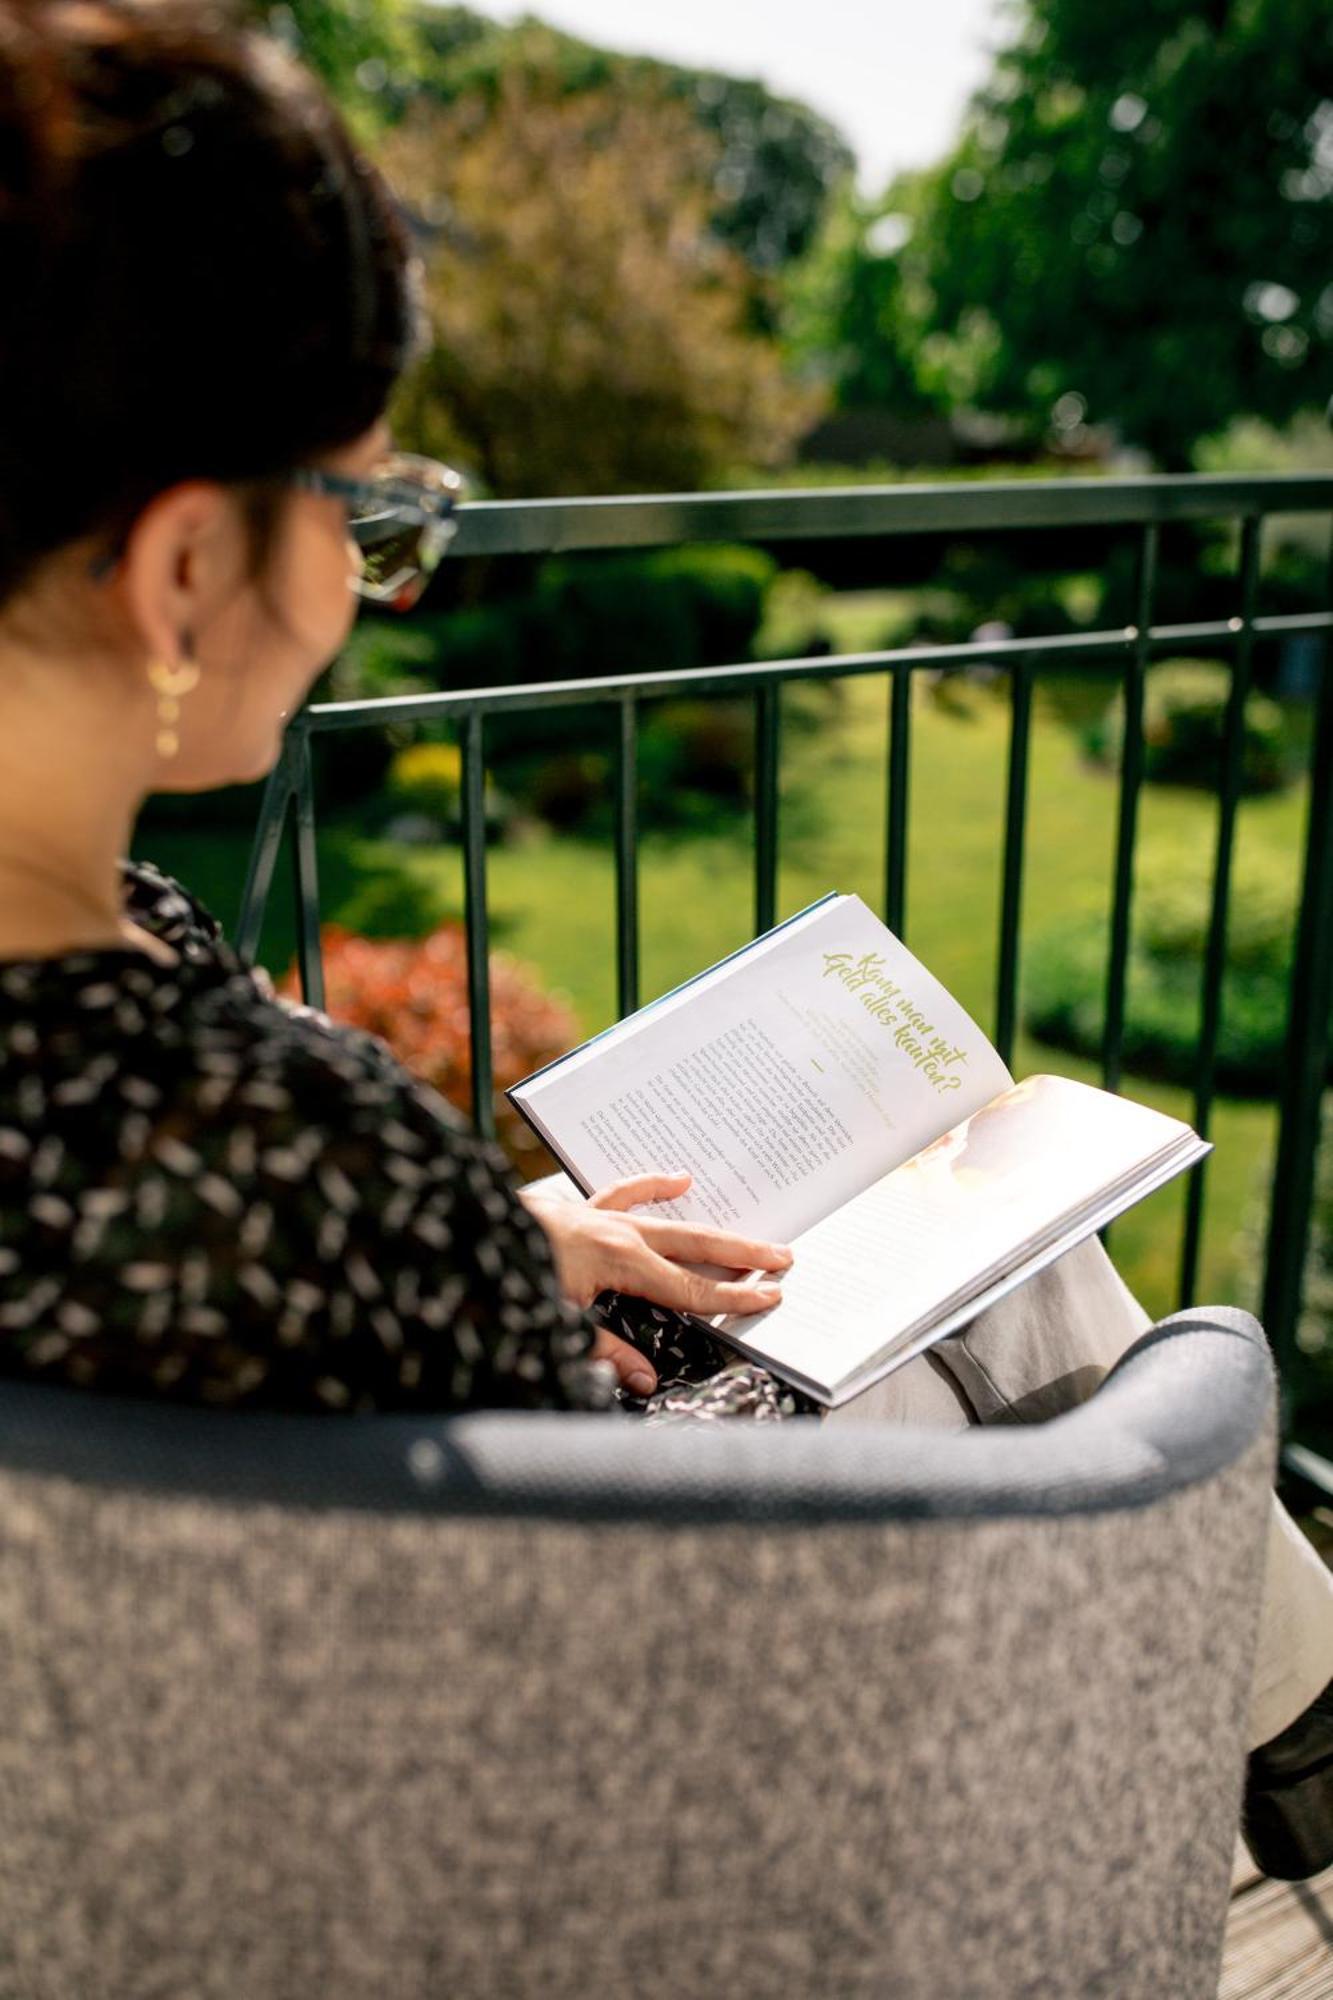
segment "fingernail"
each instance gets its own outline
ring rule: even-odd
[[[789,1246],[775,1244],[770,1247],[772,1255],[785,1266],[790,1265],[793,1260],[793,1252]]]
[[[779,1287],[772,1285],[763,1285],[758,1288],[757,1296],[765,1305],[776,1304],[782,1295]]]
[[[634,1370],[626,1379],[627,1386],[635,1395],[646,1396],[651,1394],[656,1386],[655,1376],[645,1370]]]

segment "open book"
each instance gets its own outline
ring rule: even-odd
[[[794,1245],[780,1303],[764,1314],[709,1322],[728,1342],[822,1402],[836,1406],[961,1325],[1210,1150],[1185,1124],[1090,1086],[1043,1074],[1015,1085],[999,1056],[966,1013],[858,898],[832,895],[513,1088],[509,1095],[583,1192],[638,1173],[691,1171],[688,1194],[653,1211]]]

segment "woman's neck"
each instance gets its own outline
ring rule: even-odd
[[[25,859],[15,867],[9,856],[0,852],[0,961],[31,958],[50,958],[81,950],[136,949],[164,964],[175,963],[177,955],[171,948],[145,931],[124,914],[117,868],[114,887],[107,895],[88,893],[77,879],[67,879],[41,863]]]
[[[144,787],[128,756],[122,717],[116,713],[116,682],[51,659],[35,662],[7,651],[3,660],[6,697],[0,707],[0,959],[55,956],[81,949],[132,947],[159,955],[124,915],[120,868]]]

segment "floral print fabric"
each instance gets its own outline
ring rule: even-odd
[[[397,1065],[381,1042],[275,1000],[264,974],[247,969],[224,942],[214,919],[154,868],[125,864],[126,914],[177,950],[178,964],[164,965],[131,946],[0,964],[0,1369],[73,1384],[214,1403],[334,1410],[487,1406],[590,1407],[610,1400],[609,1369],[589,1359],[593,1326],[560,1298],[546,1236],[516,1197],[500,1152],[461,1128],[444,1103]]]

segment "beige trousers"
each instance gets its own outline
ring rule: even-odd
[[[968,1328],[903,1367],[825,1419],[834,1424],[885,1421],[960,1429],[974,1422],[1044,1421],[1087,1398],[1152,1321],[1125,1286],[1096,1239],[1080,1246],[977,1318]],[[1307,1707],[1333,1676],[1333,1577],[1274,1496],[1250,1722],[1251,1748],[1270,1740]]]

